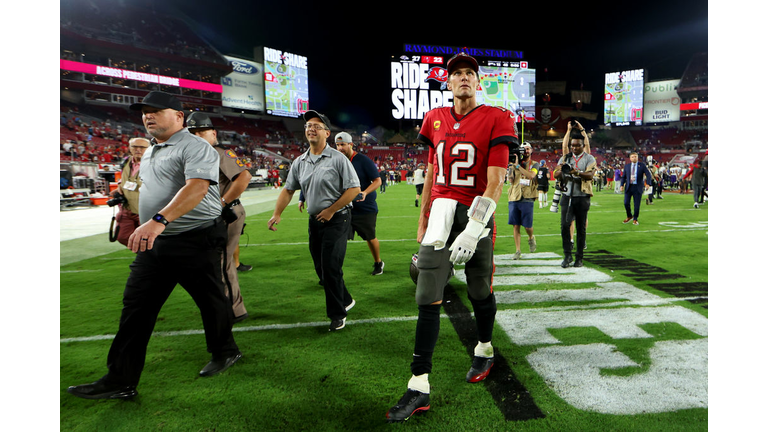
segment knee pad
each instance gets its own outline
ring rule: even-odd
[[[437,301],[442,300],[443,292],[451,268],[449,260],[443,258],[445,249],[440,251],[434,251],[432,247],[425,247],[420,250],[418,257],[417,267],[419,272],[416,293],[416,301],[417,305],[429,305]]]

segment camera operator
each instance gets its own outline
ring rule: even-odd
[[[567,268],[573,260],[572,252],[573,246],[570,235],[570,226],[575,219],[577,237],[574,267],[582,267],[583,251],[585,247],[587,214],[590,206],[590,198],[592,194],[592,181],[596,166],[596,161],[594,157],[584,151],[584,137],[578,132],[574,132],[570,137],[571,153],[565,154],[559,161],[553,175],[566,187],[562,194],[561,203],[563,210],[561,214],[561,234],[564,253],[564,259],[560,267]]]
[[[528,236],[529,249],[531,253],[535,252],[537,246],[533,230],[533,220],[534,206],[538,193],[538,183],[536,179],[540,164],[531,160],[532,148],[529,143],[523,143],[521,147],[524,152],[520,157],[516,154],[510,153],[512,164],[509,170],[508,176],[511,185],[508,192],[508,205],[509,211],[508,224],[513,226],[514,241],[516,250],[512,259],[517,261],[521,256],[521,238],[520,225],[524,227]]]
[[[139,170],[142,157],[150,144],[149,139],[137,137],[133,138],[129,141],[129,149],[130,155],[123,167],[120,181],[117,188],[112,194],[112,198],[108,202],[108,206],[120,205],[120,210],[115,220],[118,223],[115,234],[117,241],[127,247],[129,237],[140,224],[139,219],[139,189],[142,183],[139,177]]]

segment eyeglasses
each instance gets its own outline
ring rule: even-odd
[[[306,123],[304,126],[305,130],[311,130],[309,129],[318,130],[327,130],[327,129],[324,125],[320,124]]]

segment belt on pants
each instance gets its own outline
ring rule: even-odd
[[[348,208],[345,208],[341,210],[336,212],[334,215],[334,217],[337,215],[344,215],[350,212]],[[318,214],[314,214],[309,216],[314,219],[317,215]]]

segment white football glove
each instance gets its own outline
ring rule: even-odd
[[[456,265],[463,264],[469,261],[475,252],[479,240],[485,237],[490,233],[490,229],[485,227],[496,209],[496,203],[489,198],[477,196],[474,200],[472,205],[468,211],[469,220],[464,230],[455,240],[449,249],[451,252],[450,261]]]

